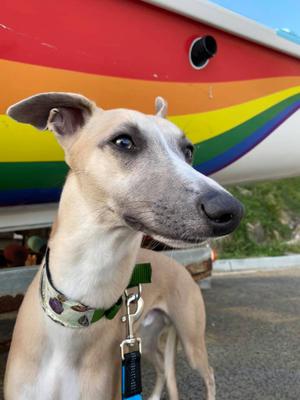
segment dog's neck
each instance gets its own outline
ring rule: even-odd
[[[129,228],[108,222],[107,217],[108,209],[101,203],[95,211],[80,193],[78,180],[71,173],[67,180],[61,198],[55,230],[53,230],[50,242],[50,269],[53,282],[57,289],[69,298],[95,308],[109,308],[116,302],[127,286],[133,270],[142,238],[142,234],[133,231]]]

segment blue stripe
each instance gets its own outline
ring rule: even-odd
[[[194,166],[194,168],[205,175],[209,175],[218,171],[233,163],[235,161],[240,158],[251,150],[262,141],[269,135],[292,114],[299,109],[300,102],[298,101],[281,112],[276,116],[260,128],[255,131],[248,137],[241,142],[231,148],[223,153],[203,163],[198,164]]]
[[[143,398],[141,394],[137,394],[133,396],[129,397],[124,397],[123,392],[124,394],[125,388],[125,368],[126,367],[122,366],[122,400],[143,400]]]
[[[126,367],[122,366],[122,400],[123,398],[123,394],[125,391],[125,368]]]
[[[8,206],[26,204],[34,204],[43,203],[58,202],[60,198],[61,188],[47,188],[43,189],[20,189],[4,190],[0,190],[0,206]]]

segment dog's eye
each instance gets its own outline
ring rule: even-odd
[[[188,162],[192,162],[194,149],[192,145],[187,146],[184,150],[184,153],[185,157]]]
[[[113,139],[112,142],[113,143],[118,147],[121,149],[126,150],[130,150],[134,148],[135,146],[135,145],[132,139],[129,135],[124,135],[126,134],[122,135],[121,135]]]

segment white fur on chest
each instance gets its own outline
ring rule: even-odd
[[[59,400],[67,399],[78,400],[81,398],[79,372],[79,352],[82,347],[79,342],[80,336],[74,331],[60,326],[55,323],[45,316],[45,322],[47,327],[48,335],[45,345],[36,384],[36,394],[38,399],[49,400],[55,399]]]
[[[66,358],[58,351],[52,353],[49,357],[43,359],[40,372],[37,381],[36,387],[39,399],[49,400],[58,399],[66,399],[79,400],[81,397],[78,371],[72,363],[66,362]]]
[[[81,399],[78,368],[77,370],[72,363],[68,363],[61,353],[57,351],[51,352],[47,349],[44,354],[43,358],[40,365],[38,373],[34,382],[29,384],[23,385],[18,399],[23,400],[62,400],[66,399],[79,400]]]
[[[105,365],[110,362],[104,351],[102,358],[102,363],[100,356],[98,365],[91,371],[84,361],[86,353],[91,346],[97,350],[98,342],[95,337],[102,337],[105,333],[106,329],[105,324],[101,329],[101,321],[98,321],[97,325],[89,328],[75,329],[68,328],[61,326],[54,322],[45,315],[45,324],[47,332],[47,337],[44,344],[42,357],[35,382],[25,388],[21,400],[65,400],[69,399],[76,400],[95,400],[95,398],[106,399],[107,393],[111,393],[110,382],[111,371],[112,365]],[[112,336],[108,336],[107,331],[103,341],[106,347],[111,347]],[[91,373],[96,374],[97,378],[86,382],[87,376],[92,376]],[[96,329],[97,334],[90,331]]]

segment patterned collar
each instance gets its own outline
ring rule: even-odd
[[[44,266],[43,264],[40,285],[40,292],[41,304],[44,311],[52,320],[63,326],[71,328],[80,328],[87,327],[96,322],[105,316],[108,319],[113,319],[121,308],[122,304],[122,295],[113,306],[106,310],[93,308],[76,301],[67,298],[66,296],[56,289],[52,281],[49,266],[49,247],[46,252]],[[141,264],[136,264],[131,279],[127,288],[133,287],[145,283],[151,283],[151,278],[152,272],[150,263],[145,263]]]

